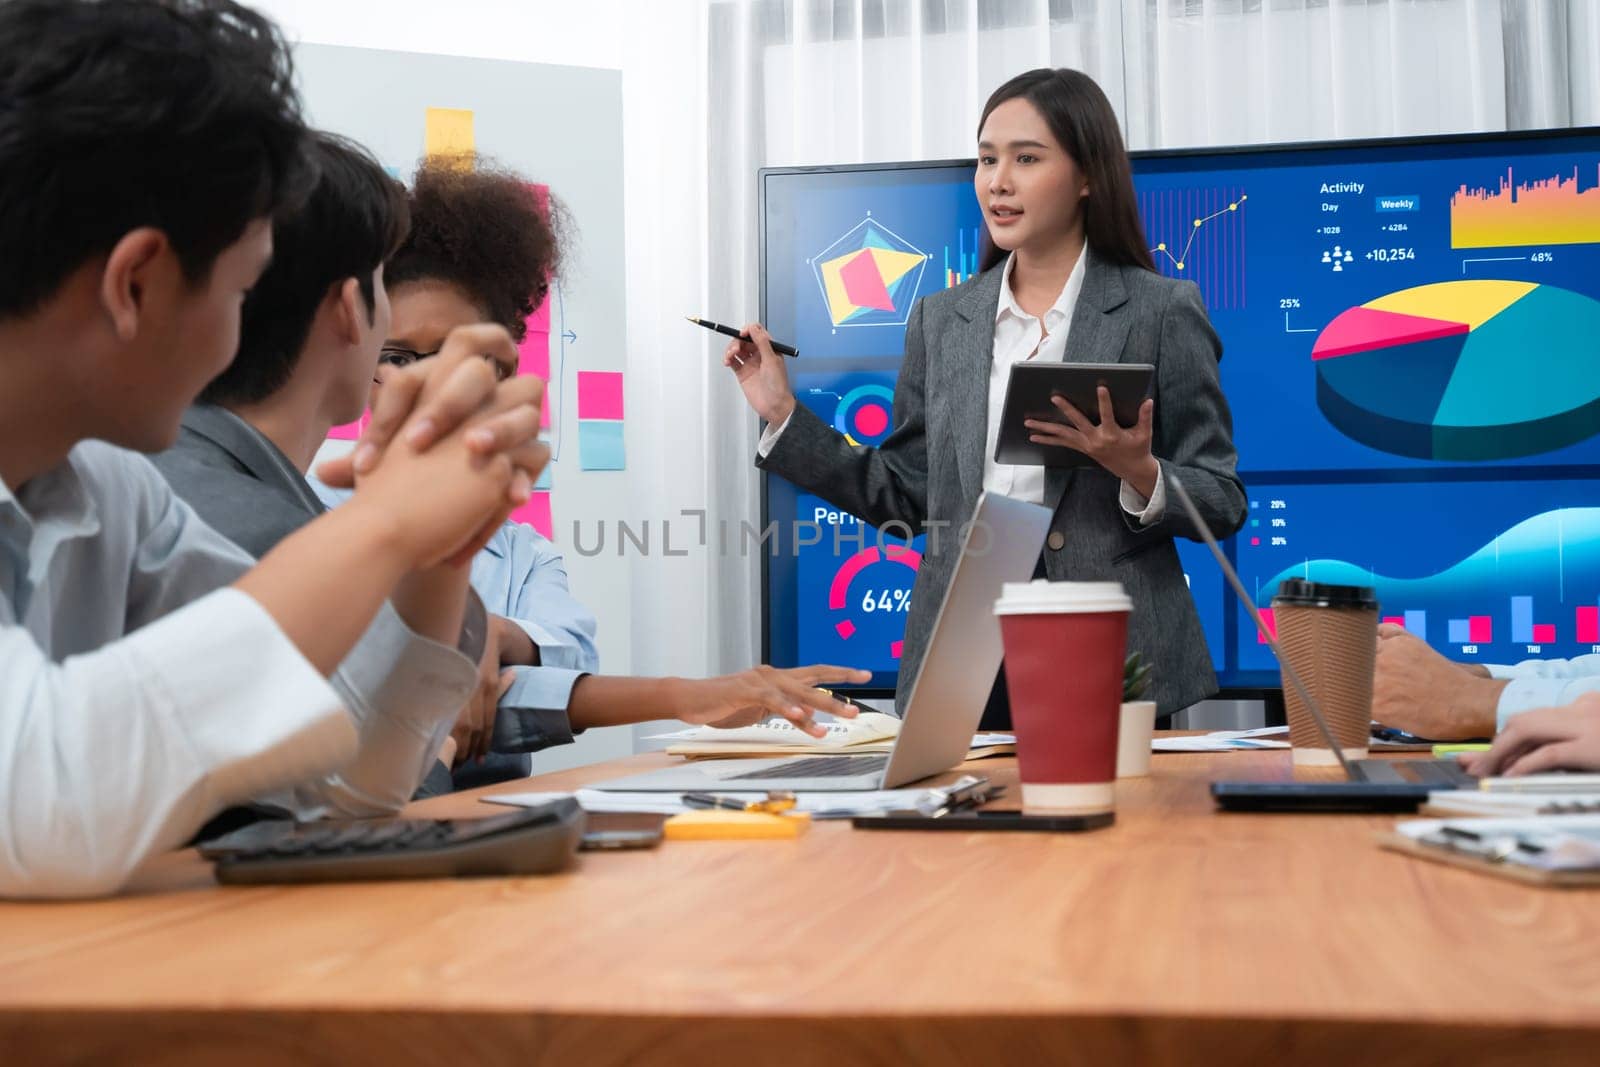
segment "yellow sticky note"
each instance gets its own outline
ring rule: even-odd
[[[426,112],[425,133],[425,153],[429,158],[438,156],[461,157],[469,166],[475,153],[474,113],[467,109],[435,108],[429,107]]]
[[[704,810],[673,815],[664,822],[664,837],[669,840],[699,840],[789,838],[796,837],[810,825],[809,813],[779,814],[717,810]]]

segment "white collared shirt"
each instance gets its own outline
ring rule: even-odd
[[[283,807],[297,817],[368,816],[398,809],[420,782],[478,676],[475,664],[457,651],[413,634],[387,603],[330,681],[317,672],[256,600],[228,585],[252,566],[251,557],[199,520],[145,457],[90,440],[73,448],[66,461],[14,491],[0,481],[0,788],[0,897],[84,896],[115,891],[144,858],[180,845],[222,807],[252,799]]]
[[[999,432],[1005,394],[1012,366],[1019,362],[1065,362],[1072,318],[1083,289],[1089,250],[1086,243],[1060,294],[1041,319],[1028,313],[1017,304],[1011,284],[1015,252],[1006,259],[996,313],[988,401],[988,424],[985,443],[983,489],[1037,505],[1044,502],[1045,470],[1042,466],[998,464],[993,459]],[[1151,499],[1147,500],[1124,480],[1119,501],[1124,510],[1147,525],[1159,520],[1164,510],[1164,488],[1159,477]]]

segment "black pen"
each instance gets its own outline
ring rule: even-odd
[[[696,317],[685,317],[691,322],[718,333],[732,337],[749,340],[739,329]],[[797,358],[799,353],[796,348],[779,342],[775,340],[771,341],[773,350],[779,354]]]

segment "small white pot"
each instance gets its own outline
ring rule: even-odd
[[[1149,775],[1152,750],[1152,744],[1157,704],[1152,701],[1123,702],[1120,709],[1120,720],[1116,777],[1140,777]]]

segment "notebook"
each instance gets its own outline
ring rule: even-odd
[[[882,712],[862,710],[855,719],[838,719],[821,724],[827,733],[824,738],[816,738],[803,732],[786,719],[771,719],[750,726],[727,729],[704,726],[655,735],[648,740],[671,742],[666,749],[667,754],[689,756],[716,756],[751,753],[775,755],[850,750],[880,742],[891,742],[899,733],[900,719]],[[876,751],[880,748],[866,748],[861,751]]]
[[[1503,817],[1568,814],[1600,814],[1600,792],[1561,794],[1513,793],[1493,793],[1469,790],[1447,790],[1430,794],[1420,812],[1426,815]]]
[[[837,720],[821,724],[828,733],[824,738],[816,738],[803,732],[786,720],[776,719],[745,727],[729,729],[702,726],[651,736],[648,741],[667,741],[666,754],[693,759],[746,758],[795,755],[889,753],[900,730],[901,719],[886,713],[864,710],[853,720]],[[973,737],[967,760],[1015,753],[1015,735],[1000,733],[980,733]]]

